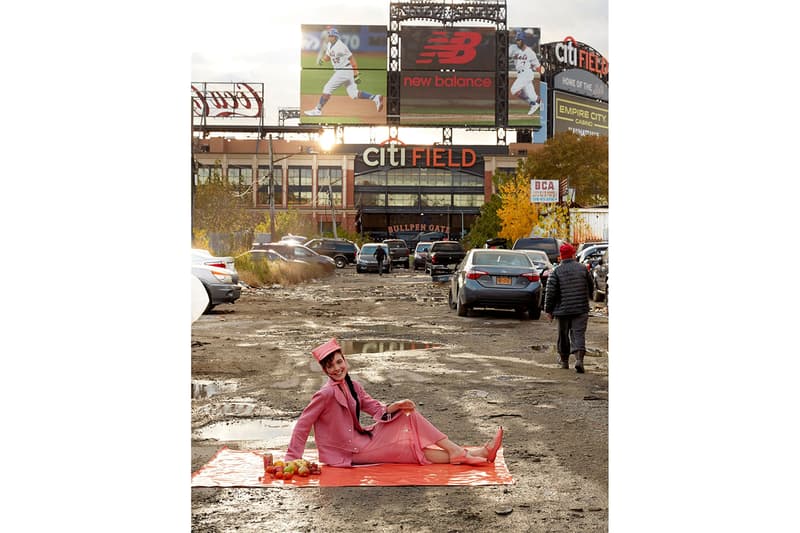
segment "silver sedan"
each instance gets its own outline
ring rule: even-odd
[[[472,308],[489,308],[514,309],[520,314],[527,312],[529,319],[538,320],[541,314],[540,301],[542,286],[538,271],[528,256],[519,251],[498,249],[480,249],[476,248],[469,251],[464,259],[457,267],[451,278],[448,298],[449,308],[457,310],[458,316],[466,316]]]

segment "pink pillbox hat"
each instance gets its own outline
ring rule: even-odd
[[[312,354],[317,362],[321,362],[324,358],[333,353],[342,349],[335,338],[331,338],[330,340],[325,343],[318,346],[312,350]]]

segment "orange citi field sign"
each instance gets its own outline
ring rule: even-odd
[[[469,168],[474,166],[479,159],[474,149],[469,148],[411,147],[387,145],[371,147],[364,150],[362,154],[363,163],[369,167],[380,167],[389,166],[393,167],[420,166],[438,168]]]

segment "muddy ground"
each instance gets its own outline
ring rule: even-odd
[[[447,307],[447,283],[433,283],[429,275],[396,269],[392,275],[356,274],[352,265],[323,280],[290,288],[245,289],[239,302],[220,306],[194,323],[192,329],[192,472],[207,462],[222,445],[237,449],[286,449],[290,433],[238,440],[203,433],[221,421],[236,423],[268,419],[288,424],[297,418],[314,391],[322,385],[324,377],[310,366],[310,349],[334,335],[358,348],[373,340],[363,352],[348,354],[352,373],[373,397],[386,403],[403,398],[413,398],[421,412],[458,444],[480,445],[491,437],[499,424],[505,427],[504,454],[515,485],[476,487],[362,487],[290,489],[192,489],[191,523],[193,532],[255,531],[294,532],[358,531],[465,532],[505,531],[591,532],[608,531],[608,315],[605,305],[593,303],[587,334],[586,374],[558,368],[555,350],[556,322],[523,320],[510,311],[478,311],[462,319]],[[411,341],[435,346],[409,351]]]

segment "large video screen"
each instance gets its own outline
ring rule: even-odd
[[[313,25],[302,25],[300,124],[323,124],[380,125],[386,123],[387,51],[387,31],[385,26]]]
[[[540,28],[529,28],[512,29],[509,33],[508,67],[509,71],[508,78],[509,90],[508,97],[508,127],[526,127],[534,129],[540,129],[546,125],[546,85],[541,81]]]

